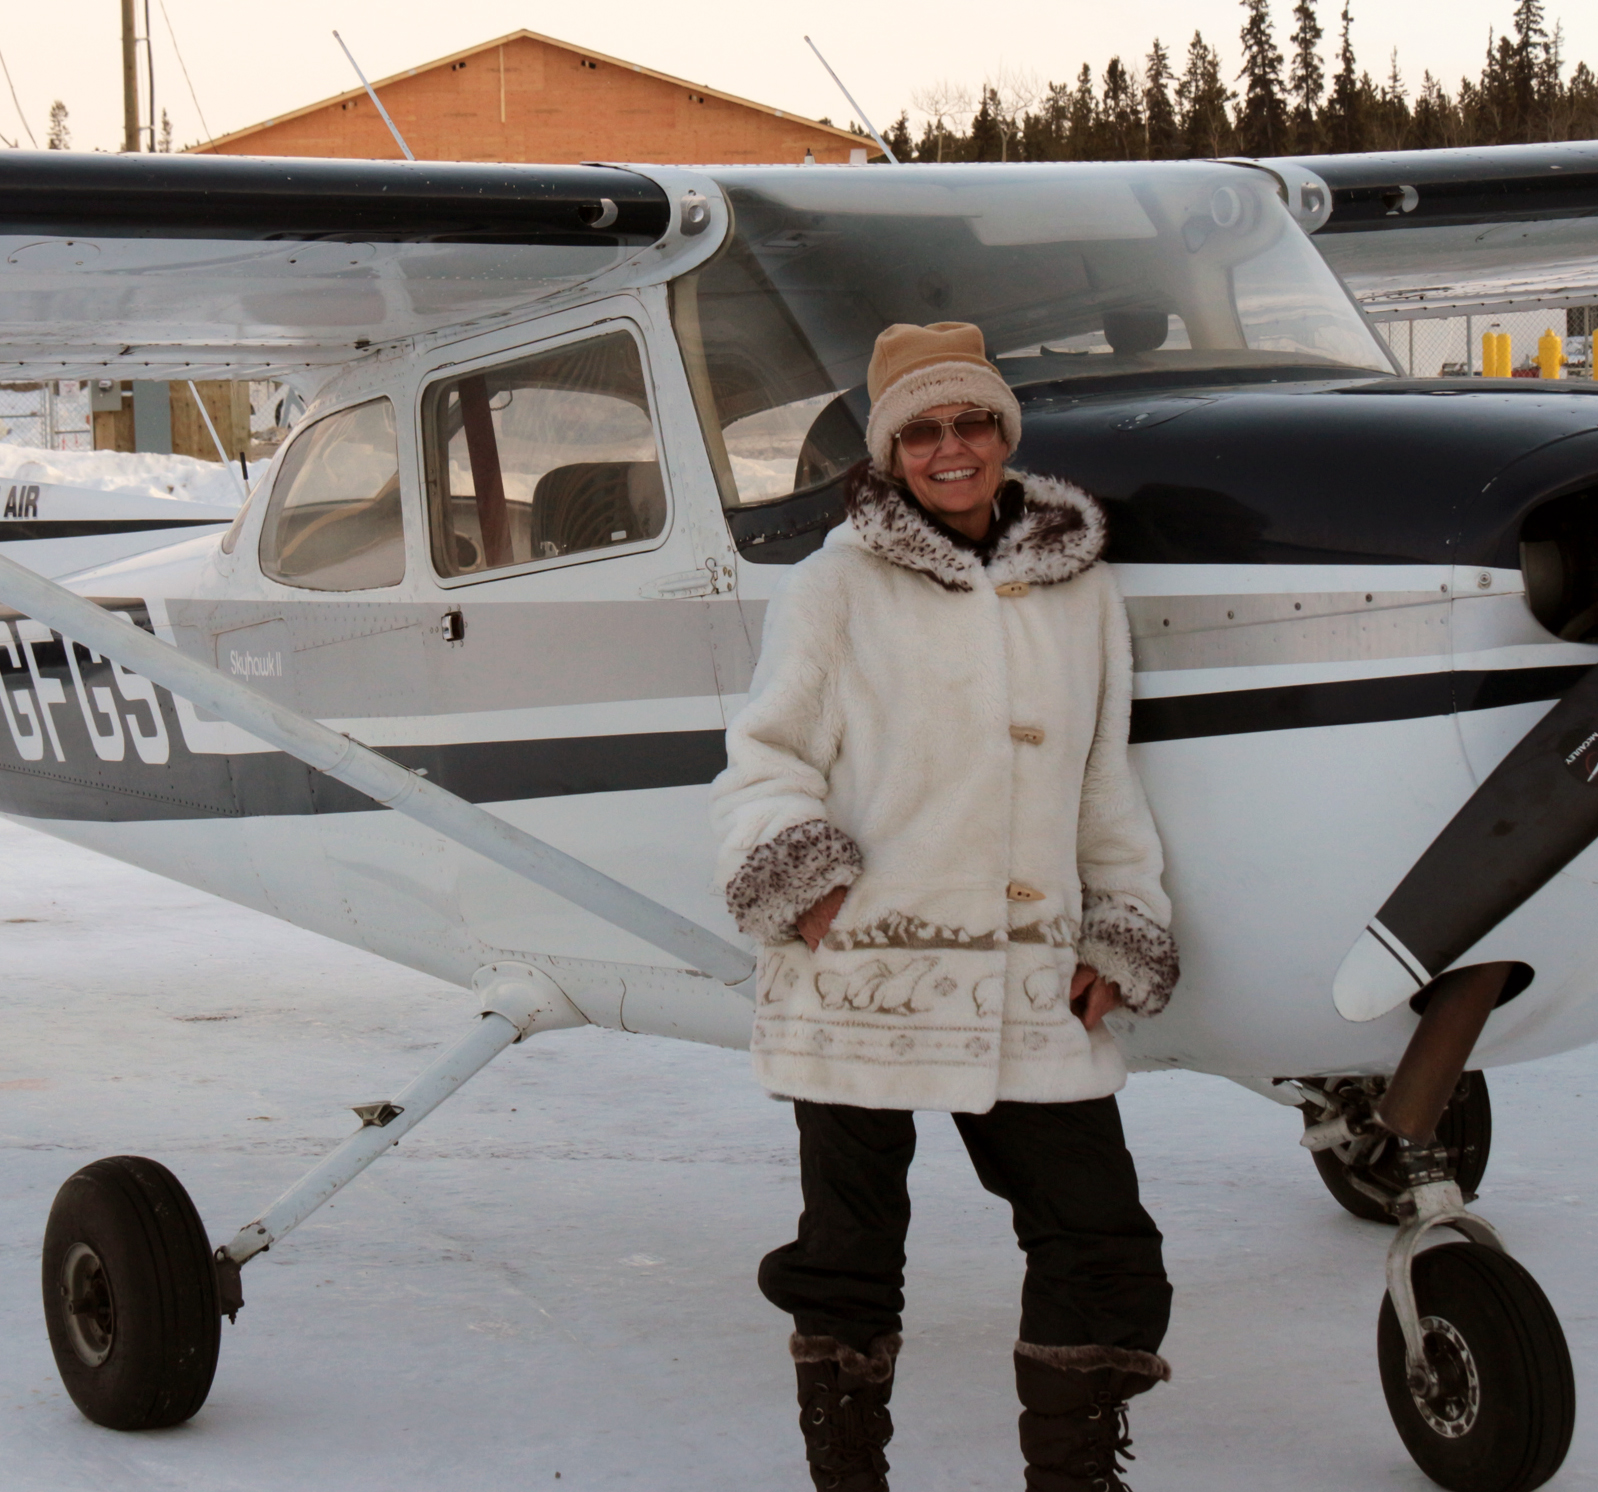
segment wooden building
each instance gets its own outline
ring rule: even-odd
[[[375,82],[375,90],[417,159],[501,162],[571,163],[605,161],[651,164],[800,164],[808,154],[818,163],[864,162],[871,142],[851,132],[524,30]],[[400,152],[364,90],[358,88],[191,148],[198,153],[391,159]]]

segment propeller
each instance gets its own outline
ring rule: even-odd
[[[1334,977],[1333,996],[1338,1013],[1352,1021],[1374,1020],[1416,995],[1598,838],[1598,666],[1584,674],[1499,763],[1427,848],[1360,935]]]

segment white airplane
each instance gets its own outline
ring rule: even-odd
[[[889,321],[974,320],[1024,404],[1023,466],[1070,476],[1104,498],[1136,643],[1135,755],[1166,845],[1184,977],[1167,1014],[1123,1032],[1134,1066],[1217,1072],[1305,1110],[1306,1142],[1335,1196],[1357,1214],[1397,1223],[1377,1351],[1392,1416],[1417,1462],[1445,1488],[1520,1492],[1557,1471],[1570,1441],[1575,1395],[1563,1332],[1537,1285],[1468,1205],[1488,1157],[1485,1068],[1565,1051],[1598,1038],[1598,405],[1589,386],[1403,379],[1312,239],[1374,192],[1429,194],[1373,165],[1316,176],[1312,162],[866,168],[567,167],[7,154],[0,156],[0,367],[24,377],[287,378],[309,409],[232,526],[51,583],[0,555],[0,809],[33,826],[473,989],[482,1010],[458,1044],[391,1099],[358,1107],[360,1130],[217,1250],[177,1179],[152,1160],[102,1159],[65,1182],[45,1236],[45,1314],[62,1381],[91,1420],[123,1430],[178,1423],[203,1405],[245,1263],[295,1227],[510,1042],[581,1022],[736,1046],[748,1040],[752,957],[711,887],[705,787],[722,765],[724,723],[744,700],[773,588],[840,518],[843,475],[863,455],[864,371],[875,334]],[[1467,1241],[1417,1251],[1443,1225]]]

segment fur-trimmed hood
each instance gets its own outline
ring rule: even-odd
[[[1059,479],[1006,469],[1005,479],[1021,486],[1023,509],[1000,537],[985,568],[993,585],[1013,582],[1047,585],[1068,581],[1101,558],[1107,538],[1106,518],[1100,504],[1083,489]],[[889,562],[929,578],[950,591],[972,591],[974,574],[984,569],[980,553],[955,542],[910,501],[903,487],[864,463],[852,473],[846,496],[848,521],[829,541],[848,542],[851,538]]]

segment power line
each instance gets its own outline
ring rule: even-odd
[[[16,111],[28,135],[30,143],[37,150],[37,142],[22,110],[9,71],[4,62],[3,53],[0,53],[0,72],[3,72],[11,94]]]
[[[207,142],[211,141],[213,137],[206,122],[194,88],[189,76],[176,39],[175,32],[163,0],[157,0],[166,23],[175,53],[202,125],[206,133]]]

